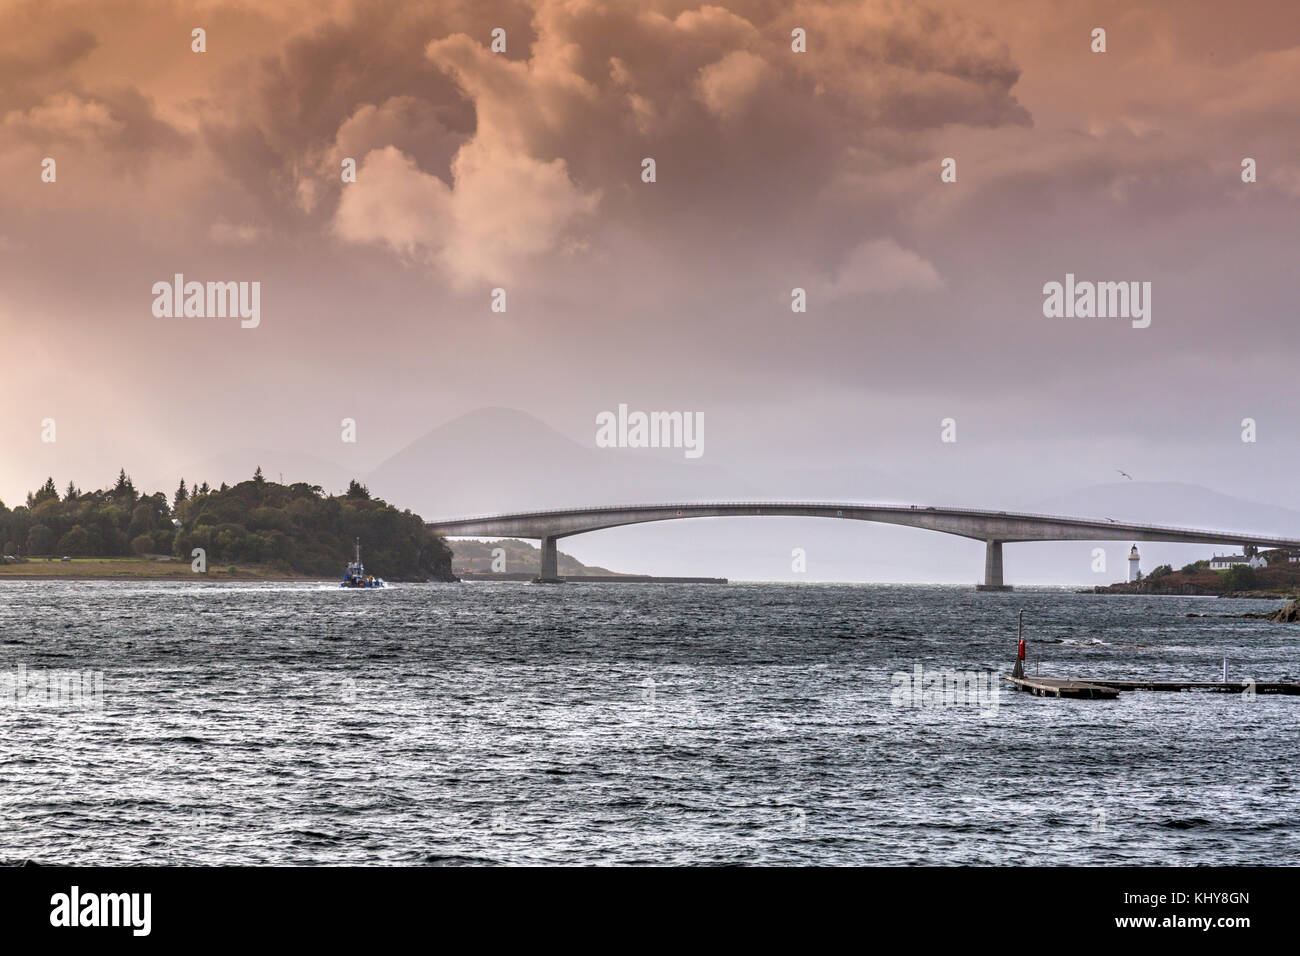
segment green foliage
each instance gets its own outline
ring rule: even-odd
[[[53,555],[57,542],[57,536],[54,530],[43,524],[36,524],[31,527],[27,537],[27,555]]]
[[[49,501],[59,502],[59,495],[51,476],[40,489],[33,493],[27,495],[27,505],[29,509],[33,509],[39,505]]]
[[[1166,564],[1156,567],[1147,575],[1148,579],[1154,579],[1163,577],[1173,573],[1172,565]]]
[[[133,505],[139,496],[129,476],[127,476],[123,467],[120,471],[117,482],[111,494],[115,499],[128,505]]]
[[[1185,565],[1180,571],[1186,574],[1199,573],[1197,572],[1208,570],[1209,564],[1208,560],[1201,560]]]
[[[288,486],[257,479],[186,501],[177,511],[184,525],[174,538],[173,553],[186,558],[196,546],[206,549],[210,562],[278,563],[295,571],[332,578],[339,575],[352,556],[354,539],[361,539],[364,559],[368,572],[393,580],[421,580],[450,577],[451,551],[441,539],[428,530],[419,516],[399,511],[376,498],[324,496],[319,486],[298,483]]]
[[[148,535],[158,524],[153,510],[146,500],[135,507],[132,512],[131,522],[126,530],[127,537],[134,539],[139,536]]]
[[[31,494],[34,506],[9,510],[0,505],[0,541],[6,541],[5,554],[128,557],[137,554],[170,552],[188,562],[193,547],[205,548],[210,563],[271,564],[297,572],[332,579],[341,575],[359,537],[368,571],[391,580],[450,579],[452,553],[443,540],[429,531],[420,516],[396,509],[365,491],[364,495],[326,496],[318,485],[299,483],[287,486],[258,478],[218,490],[194,491],[173,510],[164,492],[140,496],[123,469],[114,488],[65,497]]]
[[[1254,568],[1244,564],[1231,567],[1224,574],[1224,584],[1227,589],[1233,591],[1251,590],[1257,586],[1258,576]]]
[[[80,525],[75,525],[58,540],[57,549],[61,555],[84,555],[89,553],[90,547],[89,533]]]

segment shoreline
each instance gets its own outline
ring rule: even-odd
[[[1300,589],[1290,588],[1283,590],[1254,589],[1246,591],[1217,591],[1189,586],[1184,586],[1178,589],[1140,589],[1125,585],[1110,585],[1081,589],[1076,593],[1121,596],[1162,596],[1185,597],[1206,597],[1222,599],[1281,600],[1285,601],[1294,600],[1300,597]]]
[[[100,582],[171,581],[180,582],[189,581],[213,583],[266,582],[312,583],[330,585],[339,585],[339,579],[288,575],[276,576],[247,573],[242,571],[237,574],[224,574],[153,575],[133,574],[107,575],[34,575],[0,574],[0,583],[7,581],[59,581]],[[459,583],[459,579],[444,580],[432,579],[425,581],[405,581],[393,579],[386,579],[387,584]]]
[[[90,581],[113,582],[148,581],[250,581],[293,581],[307,583],[338,583],[333,579],[292,575],[264,575],[241,571],[235,574],[222,573],[214,574],[147,574],[123,573],[111,575],[99,574],[0,574],[0,581]]]
[[[338,583],[338,578],[301,573],[263,565],[230,565],[214,567],[203,573],[193,571],[188,561],[161,561],[156,559],[104,558],[82,558],[68,562],[37,560],[0,564],[0,581],[150,581],[271,582]],[[392,583],[411,583],[394,579]]]
[[[0,564],[0,581],[205,581],[209,583],[232,582],[289,582],[331,584],[337,583],[337,577],[305,574],[264,565],[234,565],[209,569],[206,573],[195,573],[187,561],[144,558],[75,558],[68,562],[39,559]],[[1187,584],[1177,587],[1153,588],[1150,582],[1135,583],[1121,582],[1082,588],[1070,584],[1025,586],[1059,589],[1082,595],[1197,597],[1278,601],[1294,600],[1300,588],[1288,587],[1284,590],[1258,588],[1244,591],[1220,592]],[[620,583],[633,584],[674,583],[709,584],[784,583],[807,584],[873,584],[885,582],[745,582],[716,577],[616,574],[563,574],[562,579],[575,583]],[[533,580],[535,572],[500,573],[465,571],[448,578],[432,578],[421,580],[387,579],[392,583],[518,582]],[[932,582],[917,582],[909,586],[930,586]]]

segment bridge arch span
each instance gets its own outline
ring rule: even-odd
[[[1002,589],[1002,545],[1009,542],[1076,540],[1131,540],[1232,545],[1300,550],[1300,539],[1287,539],[1244,533],[1119,522],[1106,518],[1085,518],[915,505],[778,501],[698,502],[576,508],[471,517],[428,522],[430,529],[447,537],[514,537],[540,540],[542,553],[540,581],[558,581],[556,544],[560,538],[598,530],[657,521],[712,517],[751,516],[819,517],[903,525],[984,541],[986,553],[984,589]]]

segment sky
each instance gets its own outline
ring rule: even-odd
[[[1294,507],[1300,443],[1295,284],[1300,180],[1300,21],[1291,2],[970,0],[832,2],[543,0],[264,2],[6,0],[0,4],[0,337],[5,413],[0,419],[0,498],[12,506],[48,475],[89,489],[110,484],[120,466],[137,475],[169,475],[233,448],[278,448],[368,470],[437,425],[481,407],[520,408],[593,448],[598,414],[620,406],[704,415],[706,463],[748,475],[881,471],[943,503],[979,505],[1050,497],[1127,473],[1142,481],[1181,481]],[[154,286],[179,272],[189,281],[260,282],[260,321],[156,315]],[[1044,315],[1045,283],[1081,280],[1150,283],[1150,322]],[[342,419],[356,420],[356,442],[343,442]],[[792,312],[792,289],[804,289],[806,312]]]

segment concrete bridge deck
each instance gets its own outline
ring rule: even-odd
[[[428,522],[429,528],[447,537],[514,537],[540,540],[542,557],[540,581],[558,580],[556,542],[562,537],[633,524],[676,519],[737,516],[821,517],[902,525],[984,541],[986,552],[984,589],[1007,589],[1003,581],[1002,544],[1012,542],[1075,540],[1131,540],[1277,548],[1300,551],[1300,540],[1257,535],[1252,533],[1187,528],[1119,522],[1115,520],[911,505],[889,505],[858,503],[769,501],[761,502],[700,502],[596,507],[491,515]]]

